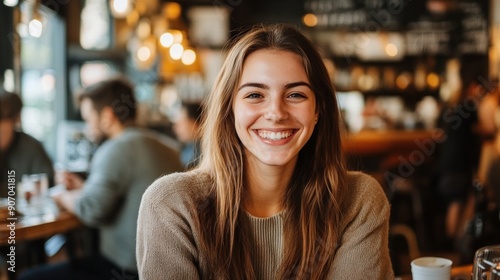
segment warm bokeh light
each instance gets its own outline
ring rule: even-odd
[[[28,29],[28,28],[27,24],[21,22],[17,24],[16,29],[16,30],[20,37],[25,38],[29,36]]]
[[[168,2],[166,5],[165,9],[165,13],[168,19],[178,19],[181,13],[181,8],[180,4],[173,2]]]
[[[183,52],[181,60],[183,64],[187,65],[191,65],[195,62],[196,58],[196,52],[195,54],[194,50],[188,49]]]
[[[428,86],[431,88],[437,88],[439,85],[440,80],[438,75],[435,73],[429,73],[426,78]]]
[[[28,25],[28,31],[30,35],[37,38],[41,37],[43,26],[41,21],[37,19],[34,19],[30,21]]]
[[[171,33],[167,32],[165,33],[163,33],[160,37],[160,43],[162,46],[167,48],[171,46],[174,42],[174,37]]]
[[[140,15],[138,11],[136,10],[132,10],[131,12],[126,15],[126,21],[128,26],[136,26],[140,19]]]
[[[13,7],[17,5],[18,4],[18,0],[5,0],[3,1],[4,5],[11,7]]]
[[[170,55],[173,60],[177,60],[181,59],[181,58],[183,54],[184,49],[182,45],[178,43],[174,43],[170,48]]]
[[[172,30],[169,32],[173,35],[174,39],[174,43],[181,43],[183,40],[183,33],[181,31],[177,30]]]
[[[398,53],[398,49],[396,45],[392,43],[388,43],[385,48],[385,51],[388,56],[395,57]]]
[[[404,72],[398,76],[396,80],[396,86],[400,89],[407,89],[411,82],[411,74],[407,72]]]
[[[140,61],[144,62],[150,59],[152,54],[151,49],[146,46],[142,46],[138,49],[137,54],[137,56]]]
[[[145,18],[144,18],[140,20],[138,25],[136,31],[138,38],[143,39],[148,37],[151,33],[152,28],[151,24],[149,20]]]
[[[112,15],[117,18],[122,18],[126,17],[128,13],[132,10],[132,4],[130,0],[110,0],[110,6]]]
[[[162,34],[159,39],[162,46],[167,48],[171,47],[174,43],[182,43],[183,39],[183,35],[181,31],[177,30],[168,30],[168,31]]]
[[[306,26],[313,27],[317,25],[318,21],[316,15],[309,13],[303,16],[303,22]]]

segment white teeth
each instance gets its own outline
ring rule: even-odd
[[[264,131],[260,131],[258,132],[259,136],[266,139],[275,140],[279,140],[287,138],[291,136],[292,132],[293,131],[289,130],[287,131],[278,132]]]

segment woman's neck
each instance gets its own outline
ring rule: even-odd
[[[257,217],[269,217],[281,212],[284,208],[285,193],[292,175],[294,166],[270,166],[248,162],[247,161],[246,178],[246,191],[243,202],[244,208],[250,215]]]

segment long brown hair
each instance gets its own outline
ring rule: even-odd
[[[329,272],[338,243],[341,219],[341,205],[346,184],[346,171],[341,146],[340,116],[334,90],[321,56],[312,43],[295,27],[280,24],[256,27],[236,40],[229,51],[206,103],[206,117],[202,127],[202,148],[204,152],[199,167],[208,172],[213,180],[210,193],[206,200],[198,206],[198,220],[202,254],[207,257],[212,275],[216,279],[256,279],[252,263],[251,237],[249,235],[249,223],[242,207],[245,183],[243,147],[235,131],[232,105],[237,84],[240,78],[246,57],[257,50],[270,49],[290,51],[300,56],[316,98],[316,107],[318,111],[318,121],[311,137],[299,154],[299,158],[285,195],[284,229],[284,256],[276,279],[324,279]]]

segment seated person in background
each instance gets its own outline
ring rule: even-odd
[[[376,180],[361,172],[347,172],[341,144],[341,117],[332,83],[321,56],[313,44],[296,28],[285,25],[260,26],[240,37],[230,50],[208,98],[203,126],[201,163],[191,171],[163,176],[144,193],[138,218],[137,253],[140,280],[175,279],[307,279],[312,280],[335,279],[374,279],[385,280],[394,278],[388,247],[388,238],[390,207],[386,195]]]
[[[468,110],[463,114],[463,104],[470,100],[479,100],[482,90],[481,84],[476,79],[479,75],[472,72],[466,65],[462,65],[460,70],[462,87],[454,91],[448,96],[442,96],[443,104],[438,121],[438,126],[444,134],[444,140],[437,147],[437,191],[446,208],[445,213],[443,242],[439,243],[446,249],[451,249],[455,246],[461,235],[467,218],[467,199],[472,188],[474,173],[477,168],[480,143],[478,135],[475,131],[478,119],[476,110]]]
[[[480,126],[484,135],[486,136],[482,143],[480,162],[477,176],[480,182],[486,186],[486,193],[490,201],[496,203],[500,208],[500,90],[498,83],[494,83],[494,90],[481,101],[479,108],[479,118]]]
[[[84,181],[74,174],[66,173],[60,176],[68,190],[53,197],[59,205],[78,216],[84,224],[98,228],[100,249],[98,256],[86,256],[72,262],[43,266],[29,270],[19,279],[48,279],[52,280],[63,279],[113,279],[116,273],[126,275],[127,279],[136,279],[137,273],[135,254],[136,224],[140,200],[147,187],[156,179],[162,175],[183,170],[178,154],[175,150],[163,144],[154,132],[135,127],[136,105],[132,87],[125,79],[117,78],[96,84],[86,89],[79,97],[81,114],[88,127],[88,132],[91,139],[98,141],[102,138],[106,139],[97,149],[92,159],[88,178]]]
[[[180,156],[181,160],[187,170],[188,169],[197,165],[200,153],[199,138],[199,128],[201,120],[202,108],[200,104],[196,103],[183,103],[179,115],[175,121],[173,127],[174,132],[176,135],[178,140],[182,143]]]
[[[498,85],[495,85],[492,91],[488,94],[480,101],[478,109],[478,129],[481,136],[483,137],[481,147],[480,159],[477,177],[483,184],[487,182],[487,173],[492,161],[500,155],[500,138],[498,135],[498,129],[500,126],[500,102],[499,103],[500,93],[498,89]]]
[[[49,180],[49,186],[52,186],[54,182],[54,170],[52,160],[48,155],[40,142],[31,136],[19,130],[21,119],[21,111],[23,104],[19,95],[2,90],[0,93],[0,197],[7,197],[8,188],[7,184],[9,171],[15,171],[16,183],[20,183],[24,174],[33,174],[46,173]]]

